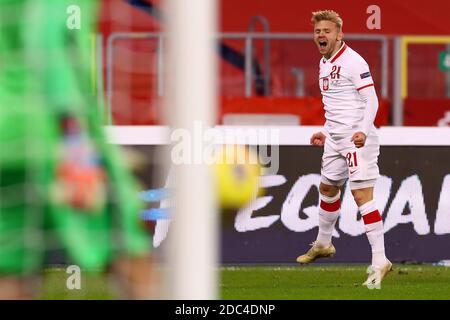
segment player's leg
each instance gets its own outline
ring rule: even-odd
[[[317,238],[315,244],[319,247],[328,247],[331,243],[333,230],[340,213],[341,200],[340,199],[341,194],[340,187],[337,182],[333,182],[322,176],[322,181],[319,187],[320,198],[319,209],[319,229]],[[322,182],[327,179],[326,183]]]
[[[383,224],[381,216],[376,206],[376,202],[373,198],[373,187],[367,187],[353,190],[352,191],[353,196],[361,214],[364,222],[367,236],[372,249],[372,265],[377,266],[383,266],[387,263],[387,259],[385,255],[384,238]]]
[[[341,194],[340,189],[346,179],[346,162],[342,157],[335,149],[335,144],[331,139],[327,139],[325,145],[322,159],[321,182],[319,188],[319,213],[318,234],[316,239],[313,243],[312,248],[305,254],[298,257],[296,262],[303,263],[310,263],[319,258],[333,256],[336,250],[331,242],[333,230],[340,213],[340,198]]]
[[[352,189],[352,193],[357,204],[365,225],[366,234],[370,244],[372,253],[372,260],[371,265],[368,270],[369,275],[368,278],[364,284],[371,288],[379,288],[381,282],[386,275],[392,268],[392,264],[386,257],[385,253],[384,236],[383,223],[382,218],[377,208],[375,200],[373,198],[373,186],[370,186],[375,183],[375,179],[371,181],[365,181],[351,183],[353,187],[357,187],[359,189]]]
[[[346,154],[349,168],[350,186],[355,201],[363,218],[367,236],[371,246],[372,256],[372,261],[369,273],[369,277],[365,284],[369,286],[378,286],[384,277],[391,269],[392,265],[385,255],[383,222],[381,215],[377,208],[376,202],[373,196],[374,187],[376,182],[376,179],[379,175],[379,169],[377,163],[379,152],[378,138],[370,134],[366,141],[366,145],[362,148],[350,150]]]

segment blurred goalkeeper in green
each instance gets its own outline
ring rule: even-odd
[[[30,298],[28,279],[40,271],[44,265],[47,251],[62,248],[68,263],[77,265],[83,270],[115,270],[126,285],[123,292],[126,298],[147,298],[149,289],[151,240],[139,220],[139,204],[134,182],[120,159],[118,151],[106,143],[102,134],[99,109],[91,88],[91,41],[97,14],[96,0],[0,0],[0,298]]]

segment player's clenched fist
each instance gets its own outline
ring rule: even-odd
[[[326,136],[321,132],[317,132],[312,135],[310,139],[310,144],[312,145],[319,146],[323,146],[325,142]]]
[[[351,141],[354,142],[354,143],[357,148],[360,148],[364,146],[365,144],[366,139],[366,135],[362,132],[357,132],[352,136]]]

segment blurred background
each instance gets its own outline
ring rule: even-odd
[[[217,121],[223,124],[234,123],[238,114],[289,115],[292,122],[304,125],[321,125],[324,119],[317,80],[319,55],[311,39],[312,27],[309,23],[311,12],[323,8],[331,8],[341,14],[344,21],[344,32],[347,43],[364,57],[370,65],[380,102],[377,125],[435,126],[445,124],[445,112],[449,110],[450,86],[450,27],[446,20],[446,9],[450,6],[446,0],[434,0],[432,5],[419,1],[377,1],[379,20],[373,20],[375,11],[368,11],[371,1],[341,2],[324,1],[318,4],[292,0],[240,1],[220,1],[217,54],[219,58],[219,92],[220,108]],[[164,72],[166,65],[164,58],[164,2],[159,0],[103,0],[100,23],[101,34],[97,55],[102,76],[98,78],[98,89],[106,94],[109,120],[116,125],[150,125],[160,123],[160,100],[164,93]],[[374,25],[376,29],[368,29],[374,21],[380,23]],[[262,121],[258,116],[251,121]]]

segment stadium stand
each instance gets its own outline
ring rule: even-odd
[[[257,15],[267,20],[271,33],[300,33],[306,36],[310,33],[309,13],[317,9],[314,4],[301,4],[293,0],[283,1],[286,10],[273,10],[280,5],[277,1],[266,1],[262,3],[253,0],[243,3],[236,0],[221,1],[221,19],[220,30],[222,34],[218,47],[220,73],[219,88],[221,107],[219,123],[223,123],[223,116],[231,112],[252,113],[297,114],[301,119],[300,124],[311,125],[320,124],[321,114],[314,109],[321,103],[315,98],[321,96],[317,84],[317,55],[311,39],[271,39],[269,43],[270,74],[264,60],[268,51],[264,51],[265,42],[261,39],[253,39],[253,54],[250,90],[247,85],[245,64],[246,44],[245,38],[238,38],[228,35],[248,32],[250,21]],[[160,64],[158,39],[139,38],[119,39],[113,43],[114,59],[111,65],[111,74],[108,78],[108,39],[115,33],[160,33],[164,14],[162,1],[142,0],[104,0],[100,27],[103,38],[103,78],[111,107],[113,123],[117,125],[148,125],[160,123],[161,99],[163,90]],[[381,1],[384,8],[392,9],[383,13],[382,28],[378,30],[367,30],[365,19],[369,16],[354,13],[367,10],[364,4],[333,3],[333,8],[347,17],[355,15],[356,19],[346,19],[344,30],[346,36],[358,35],[359,39],[348,39],[350,45],[364,56],[371,66],[381,103],[382,115],[378,117],[377,125],[393,125],[392,112],[394,101],[394,57],[395,37],[402,35],[450,35],[449,25],[436,23],[445,16],[437,9],[422,11],[423,5],[418,0],[407,6],[400,1]],[[404,125],[436,125],[449,107],[448,98],[450,94],[449,75],[439,70],[438,57],[450,47],[446,43],[417,44],[413,42],[407,46],[408,96],[404,98]],[[367,38],[375,35],[385,37],[387,44],[385,53],[381,41],[372,41]],[[423,99],[433,106],[427,113],[427,117],[422,117]],[[386,59],[389,72],[383,81],[383,59]],[[111,77],[114,81],[109,93],[106,88]],[[259,23],[255,24],[255,32],[264,32]],[[407,21],[418,21],[412,25]],[[399,16],[393,12],[403,12]],[[269,87],[264,87],[266,80]],[[316,120],[315,114],[320,115]]]

